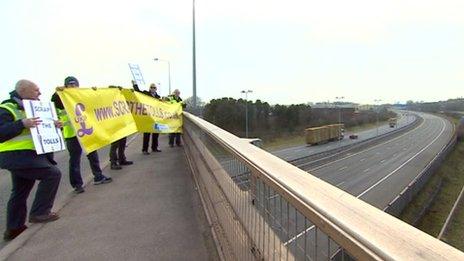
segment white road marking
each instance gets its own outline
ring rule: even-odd
[[[344,181],[341,182],[336,185],[338,187],[346,182]]]
[[[380,163],[383,163],[387,160],[383,159],[385,160],[381,160]]]
[[[366,158],[362,158],[361,160],[360,158],[360,162],[362,162],[366,160]]]
[[[364,173],[369,171],[371,169],[369,168],[367,169],[366,169],[363,171]]]
[[[441,119],[443,126],[441,131],[437,137],[433,140],[426,146],[418,152],[413,156],[406,161],[394,170],[383,178],[367,189],[359,195],[356,197],[359,198],[364,195],[375,187],[382,182],[388,178],[399,170],[411,161],[428,148],[442,135],[445,130],[446,125],[443,119]]]
[[[349,168],[345,166],[345,167],[340,168],[339,171],[341,171],[346,169]]]

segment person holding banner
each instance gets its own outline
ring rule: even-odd
[[[143,142],[142,153],[145,155],[149,155],[148,148],[150,140],[150,134],[152,138],[152,142],[151,147],[152,152],[160,152],[162,151],[158,149],[158,145],[159,133],[143,133]],[[149,88],[150,88],[149,91],[141,91],[135,81],[132,81],[133,87],[135,91],[143,93],[156,99],[161,99],[161,98],[157,93],[157,87],[155,83],[152,83]]]
[[[185,108],[186,106],[185,102],[184,104],[183,102],[179,95],[180,95],[180,91],[177,89],[175,89],[172,94],[167,97],[167,101],[171,103],[180,103],[182,104],[182,108]],[[172,147],[174,146],[174,140],[177,146],[182,146],[181,141],[181,133],[177,132],[178,133],[170,133],[169,136],[169,146]]]
[[[127,138],[128,137],[124,137],[120,139],[111,143],[110,148],[109,156],[110,162],[110,168],[113,170],[120,170],[123,168],[120,166],[128,165],[132,165],[134,161],[130,161],[126,159],[125,153]],[[122,87],[111,85],[110,84],[109,88],[117,88],[122,89]]]
[[[11,98],[0,104],[0,168],[6,169],[11,173],[12,183],[12,190],[7,207],[7,221],[6,230],[4,233],[4,240],[11,240],[15,238],[27,228],[25,224],[27,213],[27,199],[33,187],[36,180],[40,181],[38,187],[30,212],[29,218],[29,222],[34,223],[41,223],[50,222],[58,219],[59,215],[51,211],[59,185],[61,177],[61,172],[56,166],[52,153],[42,154],[38,155],[35,149],[30,129],[42,124],[40,118],[26,118],[22,99],[39,100],[40,92],[39,87],[33,82],[26,80],[21,80],[16,83],[15,91],[10,93]],[[61,127],[60,123],[55,120],[55,126]]]
[[[71,186],[73,187],[76,193],[80,193],[84,192],[83,185],[83,181],[81,175],[80,162],[82,151],[81,146],[77,138],[76,133],[70,121],[71,120],[64,109],[63,103],[57,93],[55,92],[52,97],[52,102],[54,102],[57,109],[60,120],[62,120],[64,124],[63,131],[63,135],[65,139],[68,151],[70,156],[69,163],[69,177]],[[112,178],[104,176],[100,167],[99,158],[96,150],[87,155],[94,178],[94,185],[104,184],[112,182]],[[64,84],[65,88],[75,88],[79,87],[79,83],[76,77],[70,76],[64,79]]]
[[[126,159],[125,153],[127,137],[123,138],[112,143],[111,142],[109,158],[110,156],[110,164],[111,162],[110,168],[114,170],[119,170],[123,168],[120,166],[128,165],[132,165],[134,161],[130,161]]]

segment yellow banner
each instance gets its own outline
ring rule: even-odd
[[[123,89],[122,92],[126,99],[130,111],[136,123],[139,132],[164,133],[182,133],[182,107],[180,103],[170,103],[158,100],[144,94],[127,89]]]
[[[157,100],[151,97],[128,89],[106,88],[91,89],[89,88],[67,88],[57,92],[60,97],[80,141],[86,153],[89,153],[136,132],[148,132],[165,133],[182,132],[182,106],[178,103],[173,104]]]

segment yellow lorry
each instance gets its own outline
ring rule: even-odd
[[[329,125],[324,125],[326,126],[308,128],[305,130],[306,138],[306,143],[312,145],[324,143],[330,141],[339,140],[343,139],[344,135],[344,124],[333,124]]]

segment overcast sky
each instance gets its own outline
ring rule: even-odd
[[[413,100],[435,101],[464,96],[464,1],[460,0],[351,0],[328,0],[324,1],[298,0],[277,1],[273,0],[196,0],[197,94],[203,100],[224,97],[241,98],[240,90],[254,90],[248,98],[283,104],[329,101],[334,101],[336,96],[344,96],[346,100],[362,103],[373,103],[374,99],[390,102]],[[37,82],[42,91],[42,99],[48,99],[56,86],[62,85],[65,77],[69,75],[76,76],[83,87],[115,85],[130,86],[131,75],[127,63],[139,64],[146,81],[161,83],[161,95],[168,95],[168,72],[166,63],[152,61],[155,56],[171,62],[171,89],[179,88],[184,99],[192,95],[192,0],[73,1],[53,0],[16,0],[0,2],[0,64],[0,98],[6,98],[17,80],[24,78]]]

